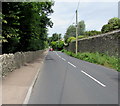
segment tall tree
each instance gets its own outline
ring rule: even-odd
[[[71,37],[73,36],[74,38],[76,35],[76,27],[74,25],[70,25],[67,29],[66,33],[65,34],[66,36]]]
[[[50,45],[52,41],[59,41],[61,38],[61,34],[54,33],[53,35],[52,33],[52,36],[48,38],[48,41]]]
[[[52,7],[54,3],[52,2],[3,2],[3,19],[7,21],[3,23],[3,38],[4,36],[7,41],[8,42],[3,43],[3,52],[11,52],[22,51],[35,50],[44,49],[45,47],[46,42],[47,38],[47,29],[48,27],[52,27],[53,24],[48,16],[52,14],[50,13],[53,13]]]
[[[81,36],[79,35],[84,35],[85,31],[85,22],[83,20],[79,22],[78,25],[78,35]]]
[[[61,34],[54,33],[52,36],[52,41],[59,41],[57,40],[61,39]]]
[[[66,40],[70,37],[75,37],[76,35],[76,27],[74,25],[70,25],[67,29],[67,30],[64,37],[65,41],[66,42],[68,41]]]
[[[64,37],[65,39],[65,43],[69,37],[76,37],[76,26],[74,25],[70,25],[67,29],[67,30]],[[78,25],[78,36],[81,35],[83,35],[85,31],[85,24],[83,20],[79,22]]]
[[[6,41],[7,42],[4,42],[2,43],[3,49],[2,51],[5,52],[9,51],[10,52],[14,52],[16,49],[18,45],[20,37],[19,39],[19,27],[20,23],[18,22],[19,18],[18,14],[20,13],[20,9],[18,7],[19,4],[15,2],[13,3],[12,1],[11,3],[7,2],[3,2],[2,5],[3,20],[4,20],[2,24],[2,35]]]

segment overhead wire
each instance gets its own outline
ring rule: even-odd
[[[74,12],[73,16],[70,21],[68,25],[66,26],[70,26],[70,25],[73,21],[75,17],[75,13]]]
[[[67,26],[71,26],[70,25],[75,17],[75,13],[76,14],[75,12],[72,18]],[[78,4],[76,10],[80,9],[79,8],[80,0],[78,2]],[[73,23],[74,23],[74,22],[73,21]]]
[[[76,10],[80,9],[79,8],[80,2],[80,0],[78,2],[77,9]]]

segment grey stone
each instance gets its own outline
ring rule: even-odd
[[[33,61],[41,56],[44,51],[45,50],[41,50],[37,51],[33,51],[23,52],[18,52],[14,54],[6,54],[0,55],[1,66],[0,67],[2,67],[2,76],[5,77],[8,73],[13,71],[18,68],[19,68],[24,65],[25,65],[25,63],[33,62]]]

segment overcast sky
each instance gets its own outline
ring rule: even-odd
[[[79,5],[78,14],[78,21],[84,20],[86,25],[86,30],[98,30],[100,31],[103,25],[107,23],[109,19],[114,17],[118,17],[118,0],[109,0],[109,3],[108,0],[104,0],[104,2],[101,0],[103,2],[95,2],[95,0],[91,0],[91,2],[87,0],[84,0],[84,2],[81,0],[80,1]],[[71,24],[75,23],[75,12],[78,5],[78,2],[79,0],[74,0],[74,3],[72,0],[68,0],[72,2],[67,2],[68,1],[66,0],[66,2],[56,2],[55,3],[53,7],[54,13],[50,16],[53,23],[54,23],[53,28],[49,28],[49,36],[50,36],[54,33],[61,33],[63,35],[65,34],[66,30]],[[99,0],[98,0],[96,1],[101,1]]]

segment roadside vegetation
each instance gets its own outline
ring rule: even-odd
[[[94,30],[86,31],[86,26],[84,21],[83,20],[78,23],[78,39],[88,38],[88,37],[97,35],[105,33],[119,29],[120,29],[120,19],[116,17],[109,19],[107,24],[103,25],[100,31]],[[76,40],[76,26],[73,24],[68,27],[64,36],[64,39],[65,43],[69,44],[71,42],[75,40]]]
[[[61,51],[65,53],[68,55],[79,59],[93,63],[102,65],[116,70],[119,71],[120,71],[120,64],[119,66],[120,59],[118,59],[117,57],[106,55],[108,54],[102,54],[97,52],[95,53],[86,52],[82,53],[79,52],[77,55],[74,53],[70,51],[68,51],[64,49]]]
[[[93,63],[98,64],[114,69],[118,71],[120,71],[120,67],[119,62],[120,64],[120,59],[119,59],[116,57],[107,55],[107,52],[106,54],[102,54],[97,52],[93,53],[87,52],[81,53],[79,52],[76,56],[76,54],[70,51],[64,50],[63,48],[62,52],[66,53],[66,54],[79,59]],[[95,36],[97,35],[106,33],[112,31],[119,29],[120,29],[120,19],[116,17],[109,19],[107,24],[103,25],[101,29],[101,31],[92,30],[90,31],[86,31],[85,25],[86,26],[84,21],[80,21],[78,24],[78,39],[89,38],[91,36]],[[72,24],[73,25],[71,25],[68,27],[64,36],[64,41],[66,45],[66,46],[70,46],[69,45],[71,42],[76,40],[76,26]]]
[[[0,35],[0,44],[2,41],[2,52],[5,53],[14,53],[20,51],[34,51],[44,49],[49,46],[48,45],[47,37],[48,35],[48,27],[51,27],[52,29],[53,24],[50,18],[48,17],[53,13],[52,6],[55,4],[52,2],[3,2],[2,5],[2,13],[0,13],[0,19],[2,19],[2,35]]]
[[[55,50],[62,50],[64,46],[64,42],[61,36],[61,34],[54,33],[53,35],[52,33],[52,36],[48,38],[48,42],[50,47],[51,47]]]

